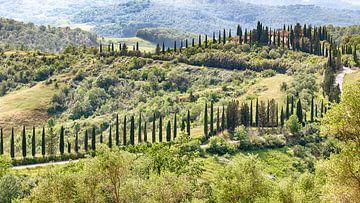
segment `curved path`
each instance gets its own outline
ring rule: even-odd
[[[12,169],[16,170],[27,169],[35,168],[39,167],[43,167],[57,165],[65,165],[65,164],[78,162],[80,160],[69,160],[69,161],[53,162],[37,164],[28,165],[18,166],[13,167]]]
[[[335,81],[336,85],[339,85],[340,89],[341,93],[343,89],[344,78],[346,74],[350,74],[354,72],[355,72],[355,71],[347,67],[343,67],[343,70],[339,72],[336,76],[336,80]]]

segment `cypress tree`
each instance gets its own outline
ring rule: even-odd
[[[222,131],[225,130],[226,126],[225,125],[225,108],[223,105],[222,112],[221,129]]]
[[[311,104],[311,123],[314,122],[314,97],[312,97]]]
[[[280,126],[279,125],[279,111],[278,113],[279,108],[277,102],[275,106],[276,106],[275,113],[276,121],[275,124],[276,122],[276,127]]]
[[[182,119],[181,126],[181,131],[184,132],[185,132],[186,124],[185,125],[185,121],[186,120]]]
[[[204,117],[204,135],[207,139],[208,135],[208,118],[207,107],[207,103],[205,104]]]
[[[4,153],[4,147],[3,132],[3,128],[1,128],[0,131],[0,155],[3,155]]]
[[[155,143],[156,141],[156,119],[155,114],[154,112],[153,118],[152,133],[152,143]]]
[[[297,107],[296,114],[300,123],[303,123],[304,122],[303,117],[303,112],[301,102],[301,101],[299,98],[297,105]]]
[[[318,105],[316,103],[315,108],[315,118],[318,118]]]
[[[213,106],[213,102],[211,102],[210,115],[210,135],[212,136],[214,133],[214,117]]]
[[[221,39],[221,31],[219,29],[218,36],[218,43],[220,44],[222,40]]]
[[[252,43],[252,31],[250,31],[249,34],[249,44],[251,47]]]
[[[233,37],[232,36],[232,32],[230,28],[229,33],[229,38]]]
[[[162,48],[162,54],[165,54],[165,45],[163,41]]]
[[[253,125],[253,103],[251,99],[250,106],[250,119],[249,117],[250,127],[254,126]]]
[[[280,37],[280,31],[278,31],[277,36],[277,46],[280,47],[281,46]]]
[[[120,144],[120,142],[119,138],[120,140],[119,135],[119,117],[117,113],[116,118],[116,135],[115,136],[116,146],[119,146]]]
[[[78,139],[78,132],[76,132],[75,139],[75,152],[77,155],[79,150]]]
[[[217,114],[216,125],[216,131],[219,132],[220,130],[220,111],[218,106],[217,110]]]
[[[36,142],[35,133],[36,135],[35,131],[35,127],[33,127],[32,136],[32,156],[35,157],[36,155]]]
[[[256,127],[259,127],[259,105],[258,98],[257,98],[256,102],[256,106],[255,109],[256,107],[255,111],[256,109],[255,116],[255,121]]]
[[[145,120],[144,125],[144,142],[147,143],[148,142],[147,137],[147,123]]]
[[[177,50],[177,45],[175,40],[174,42],[174,52],[178,51]]]
[[[127,118],[125,114],[124,119],[123,123],[124,121],[123,126],[123,145],[126,146],[127,144]]]
[[[247,44],[248,40],[247,31],[247,29],[245,29],[244,39],[244,43]]]
[[[213,43],[216,43],[215,31],[214,33],[213,31]]]
[[[173,129],[173,133],[174,141],[176,139],[177,135],[177,117],[175,112],[174,119]]]
[[[96,131],[95,127],[93,127],[92,132],[92,141],[91,139],[92,143],[91,142],[92,145],[92,151],[95,151],[96,149]]]
[[[67,147],[68,154],[71,154],[71,144],[68,140]]]
[[[223,44],[227,43],[226,42],[226,30],[224,28],[223,33]]]
[[[14,128],[12,128],[11,136],[10,143],[10,155],[13,160],[15,158],[15,154],[14,139]]]
[[[320,117],[323,118],[324,108],[324,104],[322,99],[321,104],[321,106],[320,109],[321,107],[320,112]]]
[[[166,131],[166,138],[167,142],[170,142],[171,140],[171,123],[172,122],[168,121]]]
[[[142,143],[142,125],[141,127],[142,123],[141,116],[141,111],[139,115],[138,128],[138,143]]]
[[[140,43],[136,42],[136,51],[139,51],[139,44]]]
[[[294,96],[292,96],[291,99],[291,115],[295,114],[294,113]]]
[[[43,127],[42,134],[42,148],[41,146],[42,150],[41,149],[42,153],[42,155],[44,158],[46,153],[45,148],[46,144],[45,141],[46,143],[45,138],[45,127]]]
[[[100,53],[104,52],[103,51],[103,48],[101,42],[100,44]]]
[[[85,129],[84,144],[85,153],[86,152],[88,152],[88,133],[87,129]]]
[[[190,117],[190,112],[188,109],[187,118],[187,127],[186,125],[187,129],[187,133],[190,137],[191,122]]]
[[[267,125],[270,126],[270,102],[268,99],[267,106],[267,110],[266,117],[267,115],[266,119]]]
[[[285,30],[283,30],[282,37],[282,48],[286,47],[285,46]]]
[[[112,148],[112,127],[110,123],[109,130],[108,145],[109,148]]]
[[[135,144],[135,137],[134,139],[135,135],[135,125],[134,116],[131,117],[130,126],[130,144],[133,145]]]
[[[60,133],[60,140],[59,144],[60,154],[63,155],[64,153],[64,128],[65,127],[61,126]]]
[[[238,25],[237,28],[237,33],[236,33],[238,37],[240,34],[240,25]]]
[[[185,48],[188,48],[188,39],[186,39],[185,42]]]
[[[280,120],[280,124],[282,128],[284,126],[285,114],[284,116],[283,106],[281,109]]]
[[[285,116],[286,120],[289,119],[290,115],[290,109],[289,104],[290,106],[289,101],[289,97],[287,97],[286,100],[286,118]]]
[[[192,38],[192,46],[194,49],[195,45],[195,40],[196,39]]]
[[[100,142],[102,145],[103,141],[103,133],[101,131],[100,136]]]
[[[209,36],[205,35],[205,48],[208,48],[208,37]]]
[[[22,135],[22,155],[24,159],[26,156],[26,133],[25,126],[23,126]]]
[[[162,142],[162,136],[163,138],[162,131],[162,115],[160,115],[159,120],[159,142]]]
[[[200,49],[202,46],[201,34],[200,36],[199,34],[198,41],[198,45]]]

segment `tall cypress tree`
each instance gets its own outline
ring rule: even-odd
[[[290,108],[289,104],[290,106],[289,101],[289,97],[287,97],[286,100],[286,115],[285,113],[286,117],[285,116],[286,120],[289,119],[290,115]]]
[[[112,127],[110,123],[109,130],[108,145],[109,148],[112,148]]]
[[[284,126],[285,114],[284,116],[283,106],[281,109],[280,120],[280,124],[282,128]]]
[[[33,127],[32,136],[32,156],[35,157],[36,155],[36,142],[35,133],[36,135],[35,131],[35,127]]]
[[[250,119],[249,117],[250,127],[254,126],[253,125],[253,103],[251,99],[250,106]]]
[[[67,150],[68,154],[71,154],[71,144],[68,140],[67,146]]]
[[[199,35],[198,41],[198,45],[201,49],[202,46],[202,42],[201,35]]]
[[[43,127],[42,132],[42,145],[41,149],[42,153],[42,156],[45,157],[46,152],[45,148],[46,144],[45,137],[45,127]]]
[[[124,119],[123,123],[124,121],[123,126],[123,145],[126,146],[127,144],[127,118],[125,114]]]
[[[92,129],[92,140],[91,141],[92,151],[95,151],[96,149],[96,130],[94,126]]]
[[[299,98],[297,105],[296,115],[297,115],[299,122],[303,123],[304,122],[303,117],[303,112],[301,102],[301,101]]]
[[[138,143],[142,143],[142,124],[141,115],[141,111],[139,115],[138,128]]]
[[[223,44],[227,43],[226,42],[226,30],[224,28],[223,33]]]
[[[119,135],[119,116],[117,113],[116,118],[116,132],[115,136],[116,146],[119,146],[120,145],[120,141],[119,138],[120,140]]]
[[[3,155],[4,153],[4,145],[3,132],[3,128],[1,128],[0,131],[0,155]]]
[[[170,142],[171,140],[171,123],[172,122],[168,121],[166,131],[166,138],[167,142]]]
[[[208,118],[207,107],[207,103],[205,104],[204,117],[204,135],[207,139],[208,135]]]
[[[294,103],[294,96],[292,96],[291,99],[291,115],[295,114],[294,113],[294,106],[295,108]]]
[[[12,128],[10,143],[10,155],[13,160],[15,157],[15,153],[14,138],[14,128]]]
[[[190,137],[191,122],[190,117],[190,112],[188,109],[187,118],[187,127],[186,125],[187,129],[187,133]]]
[[[187,50],[188,46],[188,39],[186,39],[185,42],[185,47]]]
[[[222,40],[221,35],[221,31],[219,29],[218,36],[218,43],[220,44]]]
[[[311,123],[314,122],[314,97],[312,97],[311,104]]]
[[[60,133],[60,140],[59,144],[60,154],[63,155],[64,153],[64,128],[65,127],[61,126]]]
[[[216,43],[215,31],[214,33],[213,31],[213,43]]]
[[[177,135],[177,116],[175,112],[174,119],[173,129],[173,133],[174,141],[176,139]]]
[[[315,118],[318,118],[318,106],[319,105],[315,104]]]
[[[76,130],[75,141],[75,153],[78,154],[79,148],[78,137],[78,133]]]
[[[213,106],[213,102],[211,102],[210,113],[210,135],[211,137],[214,133],[214,117]]]
[[[196,39],[192,38],[192,46],[194,49],[195,45],[195,40]]]
[[[101,131],[100,136],[100,143],[103,144],[103,133]]]
[[[248,38],[247,29],[245,29],[244,38],[244,43],[247,44],[248,42]]]
[[[259,127],[259,104],[258,99],[257,97],[256,103],[256,107],[255,111],[256,109],[255,116],[255,121],[256,127]]]
[[[23,126],[22,135],[22,155],[24,159],[26,156],[26,133],[25,126]]]
[[[205,35],[205,48],[208,48],[208,37],[209,36]]]
[[[324,110],[324,103],[322,99],[321,103],[320,116],[322,118],[323,118]]]
[[[160,115],[159,120],[159,141],[161,144],[162,140],[162,136],[163,138],[162,131],[162,115]]]
[[[147,143],[148,142],[147,135],[147,123],[145,120],[144,125],[144,131],[143,129],[144,135],[144,142]]]
[[[130,126],[130,144],[133,145],[135,144],[135,137],[134,139],[135,135],[135,125],[134,116],[131,117]]]
[[[84,144],[85,153],[86,152],[88,152],[88,131],[89,130],[85,129]]]
[[[156,141],[156,119],[155,114],[154,112],[153,119],[152,134],[152,143],[155,143]]]

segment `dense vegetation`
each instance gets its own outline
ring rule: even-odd
[[[0,18],[0,48],[5,49],[35,50],[45,51],[50,52],[58,52],[64,49],[67,45],[71,44],[78,45],[85,45],[92,46],[97,45],[97,36],[91,33],[83,31],[79,29],[62,28],[47,26],[37,26],[32,23],[24,23],[9,19]]]

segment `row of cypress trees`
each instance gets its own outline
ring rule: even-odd
[[[128,141],[127,124],[127,116],[124,117],[122,142],[120,144],[120,126],[119,117],[117,114],[115,124],[115,142],[116,146],[135,145],[135,117],[131,115],[130,124],[129,140]],[[157,132],[158,134],[158,142],[163,142],[163,117],[160,115],[157,128],[156,125],[156,118],[154,113],[152,124],[151,142],[156,143]],[[85,152],[92,151],[96,151],[96,143],[97,136],[96,129],[94,126],[91,131],[91,145],[89,145],[89,130],[84,131],[83,147]],[[169,120],[166,125],[165,130],[166,143],[177,138],[178,132],[177,133],[178,127],[177,116],[175,113],[173,123]],[[149,143],[147,122],[142,122],[141,112],[138,119],[138,135],[137,143]],[[65,155],[65,129],[62,125],[59,132],[59,151],[60,155]],[[182,120],[181,127],[181,131],[190,136],[191,122],[190,111],[187,112],[187,118]],[[22,157],[27,158],[27,138],[26,129],[24,125],[21,134],[21,139]],[[46,134],[45,127],[43,127],[41,137],[41,154],[44,158],[46,155],[53,156],[57,154],[46,154]],[[36,130],[34,126],[32,129],[31,144],[31,153],[32,157],[36,157]],[[10,144],[10,155],[14,160],[15,156],[15,137],[14,128],[11,129]],[[0,132],[0,155],[4,154],[4,143],[3,130],[1,127]],[[79,143],[79,136],[77,131],[75,134],[74,148],[76,154],[80,151]],[[112,127],[110,124],[108,140],[108,147],[113,148]],[[71,141],[67,141],[67,153],[71,154],[72,148]],[[104,143],[103,135],[101,132],[99,139],[100,143]],[[53,132],[51,128],[49,132]]]

